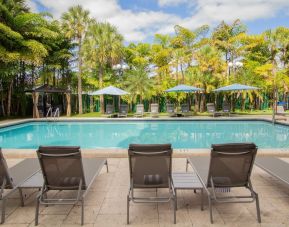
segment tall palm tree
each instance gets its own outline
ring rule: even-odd
[[[84,48],[83,48],[85,56],[84,57],[89,66],[93,69],[98,69],[99,88],[103,88],[103,80],[105,69],[108,65],[110,67],[115,64],[119,62],[123,54],[123,39],[122,35],[120,35],[115,27],[108,23],[97,23],[95,22],[90,25],[84,44]],[[100,97],[101,112],[104,113],[104,98],[102,94]]]
[[[129,71],[126,79],[123,84],[130,93],[132,97],[133,100],[136,100],[138,96],[140,98],[140,102],[142,102],[144,98],[150,98],[152,91],[154,88],[155,81],[151,78],[149,78],[148,73],[143,67],[138,67],[140,68],[136,68],[133,70]]]
[[[78,62],[78,98],[79,110],[79,114],[82,114],[83,110],[82,109],[82,63],[83,65],[82,56],[82,47],[89,23],[91,22],[91,18],[89,16],[89,12],[88,10],[84,10],[80,5],[79,5],[69,8],[67,12],[62,15],[62,26],[66,36],[67,37],[75,41],[77,45],[78,49],[77,48]]]

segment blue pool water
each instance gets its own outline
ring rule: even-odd
[[[77,145],[83,148],[127,148],[130,143],[172,143],[174,148],[208,148],[214,143],[241,142],[254,142],[261,148],[289,148],[289,127],[282,125],[272,125],[271,123],[263,121],[126,121],[122,122],[118,121],[95,121],[93,122],[32,122],[4,128],[0,129],[0,147],[5,148],[16,148],[20,149],[29,148],[36,148],[40,145]]]

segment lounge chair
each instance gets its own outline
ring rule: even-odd
[[[187,159],[187,165],[190,163],[202,182],[206,192],[207,192],[209,205],[211,223],[213,223],[212,207],[211,203],[214,199],[218,203],[243,203],[256,202],[257,217],[259,224],[261,221],[258,194],[253,189],[250,177],[255,158],[257,151],[256,145],[252,143],[239,143],[235,144],[226,144],[212,145],[211,155],[210,159],[207,157],[193,157]],[[216,194],[216,191],[228,191],[232,187],[240,187],[248,189],[251,195],[239,196],[220,196]]]
[[[230,111],[231,113],[230,106],[228,103],[223,103],[222,113],[223,115],[227,115],[230,116]]]
[[[54,147],[39,147],[37,153],[44,178],[44,183],[40,193],[37,197],[36,211],[35,216],[35,225],[38,225],[39,206],[40,204],[49,205],[76,205],[79,201],[81,204],[81,226],[84,222],[84,199],[92,184],[95,178],[100,172],[105,164],[108,172],[107,159],[96,158],[82,159],[80,149],[80,147],[66,147],[56,146]],[[58,198],[60,199],[46,197],[48,192],[53,190],[72,190],[76,192],[75,198]]]
[[[287,120],[286,115],[286,111],[285,113],[284,107],[279,105],[280,106],[277,106],[276,112],[276,116],[278,120],[285,120],[286,121]]]
[[[113,117],[114,115],[114,109],[113,105],[109,104],[108,105],[107,103],[106,108],[105,114],[109,117]]]
[[[181,107],[181,114],[184,116],[189,116],[191,112],[190,113],[190,108],[189,104],[182,104]]]
[[[121,104],[120,107],[119,114],[118,112],[118,117],[127,117],[128,113],[128,105],[126,104]]]
[[[137,104],[136,109],[136,113],[133,115],[136,117],[143,117],[144,115],[144,105],[142,104]]]
[[[289,169],[289,163],[286,162],[278,158],[274,157],[271,157],[266,156],[262,157],[257,157],[255,163],[256,165],[271,175],[282,181],[288,185],[289,185],[289,173],[288,175]]]
[[[150,113],[151,117],[158,117],[159,115],[159,104],[155,103],[154,103],[152,104],[151,105],[151,112]]]
[[[130,181],[129,192],[127,196],[127,224],[129,224],[129,210],[130,202],[139,203],[160,203],[173,201],[174,211],[174,223],[176,223],[176,205],[175,194],[173,189],[172,178],[172,149],[170,144],[139,145],[135,144],[130,144],[128,152],[129,157],[129,161]],[[168,190],[167,196],[143,197],[137,197],[135,194],[136,189],[157,189],[160,188],[167,188]]]
[[[213,117],[219,116],[220,114],[220,113],[216,111],[215,104],[213,103],[207,103],[207,112],[211,114],[212,114]]]
[[[167,103],[166,105],[166,109],[168,110],[166,110],[169,116],[172,117],[176,116],[175,108],[174,104]]]
[[[22,193],[22,184],[26,181],[33,177],[36,173],[40,171],[40,169],[39,162],[35,159],[26,159],[17,164],[11,168],[8,169],[6,161],[2,153],[1,148],[0,149],[0,185],[1,183],[0,201],[2,202],[1,207],[1,223],[2,225],[5,221],[5,213],[6,201],[9,195],[10,195],[16,191],[18,191],[20,195],[21,206],[24,206],[24,201]],[[38,185],[40,186],[43,183],[43,179]]]

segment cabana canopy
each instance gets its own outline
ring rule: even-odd
[[[230,85],[222,87],[219,88],[214,90],[214,92],[218,92],[231,91],[242,91],[251,90],[255,90],[259,89],[259,88],[252,86],[245,85],[239,84],[234,84]]]
[[[104,88],[94,92],[89,93],[89,95],[115,95],[119,96],[124,95],[130,94],[129,93],[121,89],[117,88],[113,86],[109,86],[109,87]]]
[[[165,92],[194,92],[203,91],[204,89],[191,86],[187,85],[180,84],[182,85],[178,85],[172,88],[165,90]]]
[[[52,85],[45,84],[37,87],[32,88],[31,90],[27,90],[27,92],[31,92],[48,93],[70,93],[70,90],[56,87],[50,86]]]

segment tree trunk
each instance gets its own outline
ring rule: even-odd
[[[11,106],[12,94],[13,82],[13,78],[10,82],[8,90],[8,94],[7,109],[7,115],[8,117],[11,116]]]
[[[78,66],[79,73],[78,71],[78,110],[79,114],[82,114],[83,113],[82,98],[82,64],[81,49],[81,45],[82,41],[80,37],[79,41],[79,45],[78,58],[79,65]]]
[[[39,118],[38,104],[39,94],[40,93],[34,92],[32,93],[33,103],[33,118]]]
[[[201,94],[200,110],[200,112],[204,112],[205,110],[205,103],[206,99],[205,101],[206,97],[205,94]]]
[[[70,92],[66,93],[65,92],[66,98],[66,106],[67,104],[66,109],[66,114],[69,118],[71,115],[71,96]]]
[[[246,99],[242,96],[241,101],[241,110],[244,111],[245,109],[245,103]]]
[[[199,112],[199,97],[198,99],[199,94],[196,93],[194,96],[195,101],[195,105],[194,108],[195,112]]]
[[[182,77],[182,83],[184,84],[185,83],[185,79],[183,69],[182,64],[181,62],[180,66]]]
[[[103,86],[103,69],[101,65],[99,67],[99,88],[101,89]],[[104,107],[104,96],[102,95],[100,95],[100,109],[102,114],[106,113],[105,112]]]
[[[90,99],[90,112],[93,112],[94,108],[93,97],[91,94]]]
[[[4,101],[3,89],[1,92],[1,101],[2,113],[5,118],[6,114],[5,111],[5,107],[4,104],[5,106]]]

